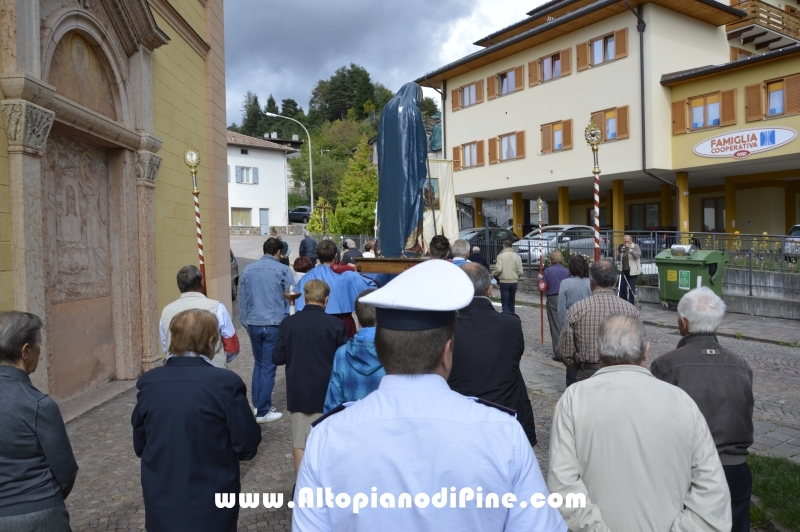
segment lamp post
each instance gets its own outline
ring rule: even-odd
[[[599,216],[600,174],[598,159],[599,144],[602,138],[602,130],[591,120],[585,131],[585,138],[593,153],[594,163],[594,167],[592,172],[594,175],[594,238],[595,242],[594,251],[594,259],[596,262],[600,260],[600,239]]]
[[[190,169],[193,185],[193,189],[192,193],[194,198],[195,215],[198,246],[199,266],[202,276],[202,293],[207,296],[206,289],[206,277],[204,263],[203,241],[202,237],[199,198],[199,191],[197,185],[197,169],[199,165],[200,159],[198,151],[194,147],[190,147],[185,151],[184,158],[184,162]]]
[[[283,118],[294,122],[301,126],[307,135],[308,141],[309,166],[310,188],[310,209],[313,214],[314,205],[313,178],[312,148],[310,134],[303,124],[295,119],[281,115],[269,112],[265,112],[266,116],[276,118]]]

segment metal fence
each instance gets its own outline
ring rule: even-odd
[[[313,233],[310,236],[318,243],[325,239],[331,240],[339,247],[340,253],[343,248],[343,244],[345,240],[349,239],[353,240],[358,250],[363,252],[365,244],[376,237],[367,234],[361,235],[357,235],[325,234],[326,235]]]

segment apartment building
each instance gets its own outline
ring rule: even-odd
[[[551,223],[591,223],[593,199],[592,154],[583,137],[590,120],[604,131],[599,153],[601,176],[601,225],[619,230],[669,226],[689,231],[726,231],[725,216],[734,222],[738,204],[739,228],[780,233],[798,209],[781,200],[783,218],[779,227],[776,211],[751,213],[748,209],[773,203],[778,189],[792,190],[792,184],[776,188],[774,181],[791,183],[793,151],[798,151],[793,139],[770,151],[755,150],[746,157],[697,156],[694,146],[714,136],[753,126],[750,121],[791,128],[794,101],[786,88],[787,107],[779,116],[770,114],[769,99],[778,88],[773,82],[796,71],[791,50],[799,40],[800,19],[790,7],[753,0],[731,6],[711,0],[554,0],[528,13],[528,18],[474,42],[483,49],[417,79],[418,83],[438,89],[443,96],[444,150],[454,161],[456,196],[473,198],[479,225],[483,199],[513,199],[514,231],[521,236],[530,220],[530,203],[540,197],[547,202]],[[745,92],[755,94],[759,82],[763,112],[756,121],[755,103],[746,111]],[[752,183],[770,183],[770,191],[752,192]],[[747,202],[740,194],[759,194],[759,201]],[[769,174],[762,159],[769,159],[771,167],[783,174]]]

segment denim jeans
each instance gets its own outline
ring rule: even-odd
[[[272,360],[272,355],[278,336],[279,326],[255,326],[247,325],[247,331],[251,342],[254,359],[251,393],[253,405],[257,410],[257,417],[263,417],[268,413],[272,405],[272,393],[274,386],[276,371],[276,367]]]
[[[502,311],[505,313],[515,314],[515,297],[517,289],[517,283],[499,283],[501,295],[501,299]]]
[[[752,476],[747,462],[737,465],[723,465],[723,468],[729,488],[731,498],[732,520],[732,532],[748,532],[750,529],[750,516],[749,512],[752,489]]]

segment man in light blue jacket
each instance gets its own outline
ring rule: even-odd
[[[360,293],[355,304],[355,311],[359,326],[359,330],[353,338],[338,348],[335,354],[332,371],[324,406],[325,413],[344,403],[362,399],[378,388],[382,378],[386,373],[381,363],[378,359],[374,341],[376,329],[376,311],[374,306],[361,302],[361,298],[376,290],[369,289]]]
[[[240,282],[239,318],[241,323],[246,327],[251,343],[255,363],[253,371],[251,394],[256,413],[256,420],[260,423],[276,421],[283,416],[272,407],[271,398],[275,379],[276,367],[272,360],[272,353],[278,337],[279,325],[288,313],[288,302],[283,296],[295,282],[290,268],[279,262],[282,251],[282,242],[276,238],[270,238],[264,243],[263,250],[264,254],[261,259],[247,266],[243,271]]]

